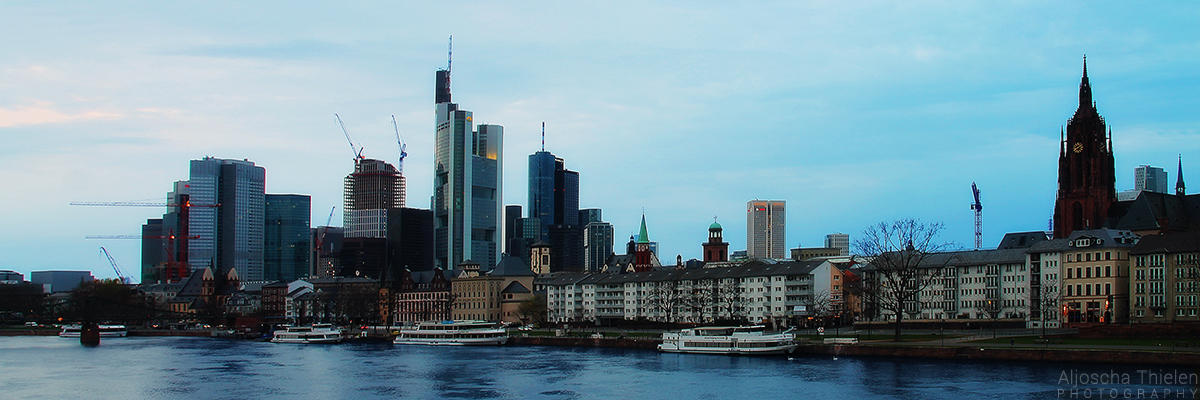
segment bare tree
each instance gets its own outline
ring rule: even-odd
[[[723,311],[728,320],[738,319],[737,313],[743,300],[743,294],[737,278],[721,279],[715,286],[714,298],[716,301],[716,305],[714,313],[718,318]]]
[[[828,290],[822,290],[815,293],[811,299],[809,299],[807,306],[808,315],[818,320],[821,326],[825,326],[828,318],[832,316],[834,312],[830,294]]]
[[[649,298],[650,304],[663,320],[667,322],[674,322],[675,313],[684,299],[679,290],[677,281],[667,279],[656,283],[651,290]]]
[[[683,305],[687,310],[692,322],[704,322],[705,311],[711,308],[713,303],[712,286],[712,280],[708,279],[702,280],[692,280],[690,285],[685,288]]]
[[[937,255],[950,249],[951,244],[936,241],[943,227],[942,223],[926,223],[911,219],[902,219],[890,223],[882,222],[865,229],[861,238],[855,243],[858,253],[872,260],[866,268],[868,282],[863,286],[874,306],[881,310],[890,311],[895,317],[894,339],[899,342],[904,313],[919,311],[920,293],[934,284],[950,261],[949,257]]]
[[[1059,300],[1059,286],[1057,282],[1043,279],[1041,284],[1039,304],[1040,318],[1042,330],[1041,336],[1044,338],[1046,334],[1046,325],[1048,321],[1056,317],[1058,312]]]

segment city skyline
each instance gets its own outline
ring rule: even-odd
[[[311,193],[314,226],[334,204],[341,220],[341,183],[350,154],[329,115],[340,111],[367,158],[395,159],[389,115],[395,112],[408,147],[409,207],[428,208],[433,154],[428,76],[445,62],[445,35],[459,36],[454,91],[464,107],[507,129],[505,152],[524,156],[538,149],[538,123],[547,121],[549,147],[589,177],[580,191],[580,207],[603,208],[619,242],[635,231],[644,207],[663,259],[696,258],[713,214],[724,222],[731,251],[746,248],[738,213],[749,198],[777,198],[791,202],[786,246],[816,246],[829,231],[855,235],[871,223],[907,215],[946,223],[945,239],[967,246],[971,239],[968,183],[978,180],[985,204],[985,247],[995,246],[1004,232],[1044,230],[1053,210],[1057,134],[1075,107],[1081,58],[1087,52],[1096,105],[1113,128],[1117,191],[1133,189],[1132,168],[1146,163],[1171,169],[1181,152],[1185,171],[1200,163],[1200,140],[1194,115],[1197,59],[1188,22],[1196,8],[1168,15],[1149,6],[1088,9],[1039,5],[1017,10],[972,9],[962,4],[935,10],[888,6],[881,10],[801,8],[813,15],[812,26],[767,23],[750,32],[735,20],[762,17],[741,10],[691,10],[655,29],[649,18],[584,11],[635,29],[603,38],[550,19],[573,10],[551,9],[516,15],[490,5],[469,12],[469,20],[496,14],[516,20],[501,26],[505,40],[465,23],[440,26],[432,10],[417,10],[404,18],[414,25],[399,31],[364,13],[348,13],[367,21],[356,25],[340,20],[315,24],[311,35],[298,27],[327,17],[296,10],[296,22],[276,21],[285,34],[254,27],[238,36],[189,12],[188,23],[171,27],[172,6],[114,13],[113,19],[89,24],[115,28],[82,40],[48,32],[87,18],[91,6],[45,5],[15,10],[1,20],[17,29],[46,33],[38,43],[6,43],[14,58],[1,64],[0,132],[10,144],[0,153],[1,179],[20,189],[0,197],[10,226],[56,226],[0,236],[0,266],[28,274],[31,270],[87,268],[99,278],[112,277],[111,270],[95,253],[98,245],[110,247],[127,273],[139,265],[139,241],[86,241],[85,235],[136,233],[142,223],[163,213],[156,209],[104,210],[69,208],[66,201],[160,199],[163,188],[187,173],[185,161],[206,156],[250,160],[270,170],[266,193]],[[933,19],[986,10],[997,15],[969,26],[872,27],[872,19],[915,17],[931,10]],[[503,204],[526,204],[524,157],[505,159]],[[715,28],[666,33],[691,18],[713,20]],[[1010,41],[974,36],[1002,29],[1014,32]],[[1136,15],[1157,14],[1155,26],[1138,26]],[[267,15],[267,7],[232,19]],[[546,23],[524,34],[529,19]],[[835,41],[790,41],[808,35]],[[1027,14],[1042,16],[1023,23],[1010,23]]]

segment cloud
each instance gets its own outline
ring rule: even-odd
[[[34,125],[65,123],[90,120],[114,120],[123,118],[123,114],[97,110],[90,110],[74,113],[67,112],[54,109],[52,103],[39,102],[34,105],[20,106],[13,108],[6,108],[0,107],[0,128]]]

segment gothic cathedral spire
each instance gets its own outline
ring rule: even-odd
[[[1176,190],[1176,194],[1180,196],[1184,196],[1186,194],[1182,167],[1182,160],[1180,154],[1179,159],[1177,177]]]
[[[1065,135],[1060,148],[1058,187],[1054,216],[1054,233],[1056,238],[1066,238],[1072,231],[1101,228],[1107,223],[1109,207],[1116,201],[1114,162],[1110,130],[1098,112],[1093,100],[1085,57],[1079,92],[1079,107],[1067,123]]]

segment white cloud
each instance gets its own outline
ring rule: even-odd
[[[86,110],[74,112],[60,110],[53,108],[53,104],[41,102],[34,105],[19,106],[10,108],[0,107],[0,128],[47,124],[55,124],[94,120],[114,120],[124,118],[122,114],[110,111],[96,110]]]

